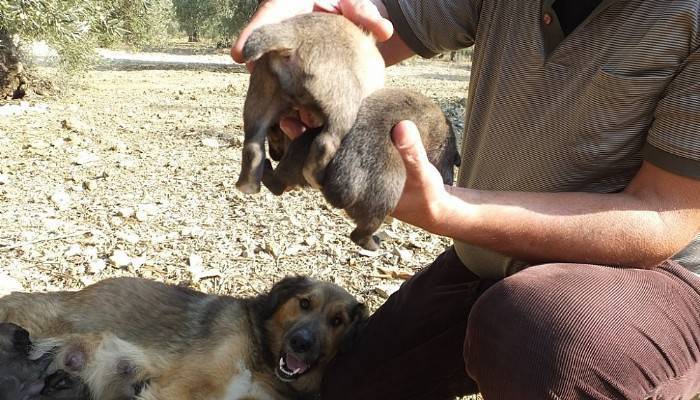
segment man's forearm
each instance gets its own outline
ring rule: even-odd
[[[432,230],[436,233],[525,260],[535,262],[562,261],[620,265],[642,267],[651,267],[674,254],[694,237],[693,229],[683,229],[682,223],[672,227],[674,219],[683,217],[676,211],[660,211],[651,207],[633,194],[545,193],[489,192],[456,188],[450,188],[451,195],[447,201],[447,206]]]
[[[378,48],[384,59],[387,66],[390,66],[398,63],[415,55],[415,53],[405,42],[399,35],[395,29],[393,35],[389,40],[377,44]],[[391,20],[387,9],[382,0],[370,0],[377,8],[382,17]]]

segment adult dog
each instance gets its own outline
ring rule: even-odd
[[[105,391],[114,385],[104,379],[115,374],[96,372],[128,369],[128,377],[140,377],[132,398],[147,400],[226,400],[309,399],[317,396],[324,370],[328,363],[353,336],[367,316],[367,308],[338,286],[301,277],[290,277],[278,282],[268,293],[252,298],[244,299],[206,294],[186,288],[133,278],[108,279],[78,292],[33,293],[15,293],[0,299],[0,321],[12,322],[24,327],[34,336],[60,347],[63,338],[73,344],[82,335],[89,344],[82,347],[84,359],[76,360],[76,356],[56,357],[59,361],[68,359],[67,365],[56,366],[76,373],[87,383],[97,398],[115,397]],[[76,349],[62,348],[59,352],[74,354]]]

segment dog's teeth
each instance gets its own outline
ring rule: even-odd
[[[280,358],[279,363],[280,368],[282,368],[283,369],[285,365],[284,364],[284,358]]]
[[[301,372],[301,368],[299,368],[295,369],[292,373],[294,375],[295,375]]]

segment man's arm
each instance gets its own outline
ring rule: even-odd
[[[520,259],[535,262],[560,261],[606,264],[640,267],[652,267],[683,249],[700,231],[700,180],[684,177],[667,171],[646,162],[624,192],[614,194],[491,192],[443,186],[438,171],[428,162],[414,124],[403,122],[394,129],[394,139],[406,165],[407,179],[403,197],[394,213],[395,217],[439,235],[446,236]]]

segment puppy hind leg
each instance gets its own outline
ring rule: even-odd
[[[363,248],[370,251],[377,251],[380,247],[380,240],[373,234],[378,230],[382,223],[384,218],[371,217],[366,221],[361,221],[357,222],[357,227],[352,232],[350,236],[351,240]]]
[[[340,115],[329,118],[323,131],[317,135],[310,147],[308,156],[305,161],[303,169],[303,175],[307,183],[313,187],[318,189],[322,188],[325,177],[325,170],[337,152],[343,139],[353,126],[354,115]]]

